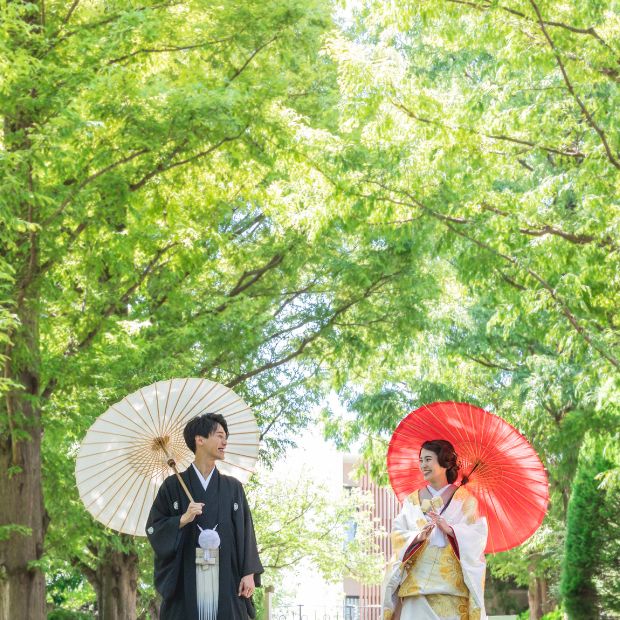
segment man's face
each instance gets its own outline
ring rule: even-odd
[[[208,437],[196,436],[196,452],[201,451],[206,456],[214,460],[223,460],[225,456],[225,450],[227,443],[226,433],[221,425],[217,424],[215,431],[210,435]]]

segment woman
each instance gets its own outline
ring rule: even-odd
[[[404,502],[401,511],[394,521],[392,536],[392,545],[395,556],[387,571],[384,587],[384,620],[484,620],[486,616],[484,606],[484,581],[486,565],[484,554],[487,538],[487,520],[478,515],[476,498],[463,485],[455,486],[459,468],[455,451],[451,443],[444,440],[434,440],[423,443],[419,457],[420,468],[427,485],[411,494]]]

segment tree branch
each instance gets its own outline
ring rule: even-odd
[[[64,26],[68,23],[70,19],[77,7],[80,1],[81,0],[74,0],[66,15],[61,22],[62,26]]]
[[[580,98],[575,91],[573,86],[570,80],[560,55],[556,47],[547,30],[538,6],[534,0],[529,0],[536,13],[540,27],[553,52],[567,88],[577,103],[581,111],[588,123],[595,131],[598,135],[604,147],[607,157],[614,167],[620,170],[620,161],[617,160],[610,148],[605,134],[595,121]]]
[[[534,228],[531,224],[527,223],[528,228],[520,227],[517,229],[522,233],[531,236],[539,237],[547,235],[551,235],[558,236],[576,245],[585,245],[593,243],[604,249],[609,248],[615,251],[620,250],[620,246],[618,246],[614,243],[612,238],[608,236],[602,239],[598,239],[591,235],[569,233],[548,224],[544,224],[539,228]],[[510,213],[491,206],[487,204],[481,204],[483,209],[506,218],[510,217]]]
[[[229,297],[237,296],[255,283],[268,271],[276,267],[281,264],[285,256],[281,254],[276,254],[270,259],[268,263],[261,267],[256,269],[244,272],[236,284],[227,295]]]
[[[560,22],[554,21],[543,21],[544,25],[554,27],[565,29],[573,33],[592,36],[596,39],[609,50],[613,51],[611,47],[596,31],[594,27],[584,28],[580,28]],[[487,1],[486,6],[464,0],[447,0],[448,2],[470,6],[480,11],[486,11],[493,8],[492,2]],[[527,21],[535,22],[528,16],[522,12],[512,8],[496,4],[496,8],[508,13],[519,17]]]
[[[47,218],[42,222],[42,226],[46,226],[59,216],[81,190],[96,179],[110,171],[150,151],[148,149],[144,148],[115,162],[90,175],[79,184],[71,195],[66,198],[56,210]],[[65,185],[71,185],[76,181],[70,180],[65,182]]]
[[[241,383],[255,376],[264,372],[281,366],[301,355],[310,344],[322,336],[324,332],[331,327],[339,316],[347,312],[352,306],[369,297],[377,290],[383,286],[386,282],[397,276],[399,272],[382,276],[374,283],[369,286],[360,297],[352,299],[335,310],[327,321],[313,333],[308,335],[301,339],[296,349],[283,357],[266,363],[236,377],[226,384],[227,387],[232,388]]]
[[[62,29],[66,22],[63,22],[60,27],[49,39],[54,42],[46,49],[45,54],[48,53],[65,40],[76,34],[78,34],[85,30],[94,29],[106,25],[115,21],[126,15],[126,11],[122,11],[98,21],[82,24],[77,27],[73,30],[68,32],[62,37],[58,37]],[[180,0],[173,2],[164,2],[158,5],[138,7],[132,10],[136,12],[152,10],[157,10],[163,8],[168,8],[182,4],[184,0]],[[75,8],[71,8],[66,20],[67,22]],[[79,0],[75,3],[76,7]]]
[[[236,79],[247,67],[254,58],[258,53],[277,39],[279,35],[276,35],[255,49],[242,65],[235,71],[229,79],[227,83],[230,83]]]
[[[469,354],[463,353],[463,356],[475,362],[488,368],[495,369],[503,370],[511,373],[518,372],[519,368],[513,368],[500,365],[489,361],[485,359],[477,358]]]
[[[612,364],[615,368],[620,369],[620,361],[613,354],[609,353],[594,341],[586,329],[581,324],[564,301],[560,297],[555,289],[541,276],[531,268],[521,265],[520,261],[512,256],[500,252],[486,243],[475,238],[468,234],[461,228],[456,228],[448,218],[428,207],[405,191],[398,191],[408,197],[412,204],[437,220],[442,221],[448,229],[478,246],[512,264],[532,277],[544,288],[572,326],[583,339],[605,359]],[[391,190],[380,184],[376,183],[389,191],[397,191]],[[384,197],[385,200],[392,201],[389,197]]]
[[[505,141],[538,149],[563,156],[582,159],[586,156],[578,151],[567,151],[539,144],[532,141],[501,134],[492,134],[483,132],[479,132],[473,129],[461,126],[455,126],[447,124],[437,120],[420,117],[407,108],[404,104],[394,101],[390,101],[393,105],[402,111],[411,118],[420,122],[442,127],[454,131],[462,130],[474,135],[482,136],[491,139],[499,141]]]
[[[244,271],[231,290],[225,294],[225,298],[229,300],[243,292],[258,282],[266,273],[275,268],[282,263],[286,252],[284,253],[275,255],[263,266],[251,271]],[[223,312],[229,305],[230,301],[225,301],[218,306],[214,308],[203,309],[191,315],[191,320],[194,320],[203,315],[214,314]]]
[[[247,129],[247,126],[237,134],[233,136],[224,138],[206,150],[183,160],[167,165],[163,162],[159,164],[150,172],[146,174],[137,182],[130,184],[129,188],[132,192],[142,188],[149,180],[160,174],[168,171],[174,168],[193,162],[210,154],[224,144],[240,138]],[[180,148],[178,147],[170,154],[173,156],[179,152]]]
[[[70,559],[71,565],[78,569],[87,579],[93,588],[97,591],[101,586],[97,572],[87,564],[75,556]]]
[[[224,42],[233,38],[232,36],[221,38],[196,44],[181,46],[172,46],[172,45],[161,48],[142,48],[122,56],[112,59],[107,62],[107,65],[117,64],[135,56],[142,54],[151,54],[182,51],[186,51],[206,47],[206,46]]]
[[[485,243],[471,236],[447,223],[446,225],[451,231],[499,257],[523,270],[536,280],[548,293],[572,326],[586,342],[617,369],[620,369],[620,360],[600,347],[592,338],[588,332],[581,324],[552,286],[541,276],[530,268],[522,266],[519,260],[511,256],[504,254]]]

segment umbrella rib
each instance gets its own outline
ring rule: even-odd
[[[226,454],[229,454],[233,456],[237,456],[245,458],[254,458],[252,455],[235,452],[231,452],[227,450],[226,449]]]
[[[522,494],[517,491],[514,487],[515,485],[520,487],[531,494],[540,497],[547,497],[547,494],[541,495],[536,491],[534,490],[524,482],[520,480],[516,479],[514,480],[510,480],[510,486],[506,483],[508,487],[514,490],[519,498]],[[540,484],[540,482],[537,483]]]
[[[179,391],[176,401],[168,418],[165,422],[163,431],[162,436],[168,435],[170,426],[175,417],[176,409],[180,401],[182,395],[190,378],[186,378],[181,389]],[[171,380],[170,382],[171,386],[174,380]]]
[[[134,434],[130,435],[115,434],[115,436],[126,436],[135,438],[142,436],[144,429],[136,424],[136,425],[141,434],[136,433],[136,431],[110,419],[109,415],[112,410],[133,424],[134,420],[125,415],[124,413],[115,408],[114,404],[99,418],[98,422],[102,422],[99,426],[103,424],[117,427]],[[89,430],[87,436],[93,433],[104,434],[111,434],[111,431],[108,431],[97,428],[93,425]]]
[[[228,419],[226,419],[227,423],[227,426],[231,427],[243,425],[252,424],[252,423],[256,426],[256,430],[254,431],[247,431],[249,432],[253,432],[257,434],[260,434],[260,432],[257,425],[255,421],[250,419],[228,423]],[[241,431],[236,431],[236,434],[241,434]]]
[[[126,455],[124,454],[114,458],[116,462],[110,464],[108,461],[105,465],[105,472],[111,474],[117,467],[122,472],[126,465]],[[96,467],[100,468],[96,470],[91,474],[80,479],[81,485],[86,483],[95,477],[100,476],[102,472],[100,463],[98,463]],[[95,466],[90,466],[79,471],[80,475],[81,474]]]
[[[106,470],[115,465],[117,461],[122,460],[126,458],[126,449],[123,449],[122,453],[111,458],[104,463],[97,462],[80,468],[80,464],[81,462],[94,456],[100,456],[101,454],[105,454],[108,452],[99,452],[91,455],[85,456],[79,456],[76,462],[76,474],[85,472],[96,467],[100,468],[105,467]]]
[[[138,522],[140,522],[146,498],[148,494],[148,489],[150,485],[148,483],[145,487],[144,482],[143,485],[139,487],[136,496],[137,497],[139,493],[143,491],[142,496],[143,494],[142,504],[139,511],[138,516]],[[128,509],[125,517],[119,529],[123,531],[126,523],[131,514],[131,510],[135,503],[135,497]]]
[[[126,471],[133,471],[131,460],[132,455],[124,453],[121,458],[125,460],[129,467]],[[110,472],[106,468],[106,471],[109,475],[105,478],[104,478],[100,484],[102,484],[106,482],[116,474],[116,471]],[[112,485],[108,485],[100,495],[103,495],[109,490]],[[87,491],[87,493],[92,493],[97,487],[95,486]],[[116,465],[117,466],[121,465],[123,461],[119,461]],[[90,476],[89,480],[94,477]],[[144,453],[144,449],[140,451]],[[122,475],[119,479],[122,479]],[[124,482],[123,484],[120,486],[124,486]]]
[[[128,471],[130,476],[132,471],[131,469],[125,469],[117,479],[114,474],[110,474],[100,483],[88,490],[85,494],[89,495],[104,483],[106,483],[112,478],[112,482],[100,492],[100,496],[92,500],[90,504],[86,507],[90,510],[90,506],[96,503],[100,498],[104,497],[106,492],[113,486],[114,482],[124,480],[128,474],[127,473]]]
[[[252,409],[252,408],[242,401],[240,402],[244,405],[241,409],[223,414],[227,420]],[[234,402],[228,404],[213,412],[214,413],[219,413],[224,411],[234,405],[240,404],[238,402]]]
[[[164,407],[164,426],[163,424],[160,428],[162,437],[163,435],[164,427],[166,418],[166,413],[168,410],[168,405],[173,382],[171,380],[169,381],[168,382],[168,391],[166,397],[166,401]]]
[[[137,520],[137,524],[146,523],[146,519],[143,520],[142,515],[145,507],[152,506],[155,500],[156,496],[156,487],[153,485],[149,485],[144,495],[144,500]],[[143,535],[142,533],[138,533],[137,526],[136,528],[136,535]],[[150,494],[150,502],[145,501]],[[148,514],[147,517],[148,520]]]
[[[130,435],[125,435],[122,433],[113,432],[109,430],[104,430],[100,428],[96,428],[93,426],[88,430],[88,434],[105,435],[113,435],[116,437],[127,437],[134,439],[139,436],[133,429],[129,428],[111,420],[105,417],[108,412],[109,414],[109,408],[108,411],[102,415],[98,420],[102,423],[98,426],[102,426],[104,424],[117,427],[134,434]],[[92,443],[89,439],[88,443]],[[119,412],[115,410],[116,414]]]
[[[127,490],[124,496],[118,501],[118,496],[114,496],[117,500],[113,507],[112,515],[105,524],[108,528],[111,521],[112,522],[117,515],[119,507],[121,507],[131,491],[132,491],[136,484],[136,482],[140,482],[140,476],[135,471],[131,471],[131,477],[123,486],[127,486]],[[133,500],[127,511],[127,515],[128,515],[133,505]],[[122,530],[122,525],[124,525],[126,518],[121,526],[121,532]],[[100,516],[103,512],[103,509],[99,514]]]
[[[154,385],[155,393],[155,400],[157,411],[157,430],[158,434],[161,434],[161,420],[160,413],[159,400],[159,396],[157,386],[157,381]]]
[[[117,452],[127,452],[127,447],[120,447],[118,448],[113,448],[99,452],[95,453],[98,454],[107,454]],[[88,457],[83,457],[86,458]]]
[[[191,407],[188,411],[182,410],[178,415],[178,421],[184,423],[188,416],[192,415],[195,409],[200,406],[207,396],[217,387],[217,383],[212,382],[212,385],[208,389]],[[191,401],[197,390],[205,383],[204,379],[203,379],[194,392],[184,407],[184,410]]]
[[[495,513],[497,523],[498,523],[501,534],[504,541],[504,545],[509,548],[510,545],[506,536],[502,522],[497,511],[493,497],[490,493],[486,492],[486,496],[487,495]]]
[[[115,437],[121,437],[126,438],[122,440],[118,440],[114,441],[114,444],[132,445],[135,444],[136,438],[120,434]],[[112,442],[110,440],[106,441],[93,441],[89,440],[88,446],[101,445],[111,445]]]
[[[221,462],[225,463],[230,466],[235,467],[236,467],[250,473],[251,474],[255,472],[251,469],[249,469],[235,463],[233,463],[225,459]]]
[[[126,396],[121,402],[125,401],[129,405],[136,415],[141,422],[146,422],[140,415],[133,405]],[[138,426],[140,432],[138,436],[144,436],[144,432],[145,430],[143,426],[136,422],[136,426]],[[130,418],[125,414],[122,415],[127,419],[134,419]],[[118,409],[114,410],[120,413]],[[148,423],[147,426],[151,426]],[[148,429],[152,431],[154,429]]]
[[[502,494],[504,494],[510,498],[512,503],[517,504],[520,506],[529,507],[539,507],[538,503],[529,499],[531,496],[538,497],[545,500],[547,498],[538,494],[530,489],[525,488],[530,493],[518,493],[511,485],[506,483],[503,487]],[[489,497],[494,495],[487,489],[485,489]]]
[[[227,394],[225,386],[220,386],[225,389],[223,392],[216,396],[212,400],[202,404],[205,410],[208,409],[213,413],[215,413],[220,410],[212,410],[211,408],[219,401],[225,398]],[[201,400],[203,400],[216,388],[218,384],[214,384],[210,390],[205,394]],[[237,395],[233,393],[235,399],[241,399]],[[230,405],[226,405],[226,406],[220,409],[221,410]],[[235,403],[234,399],[231,405]]]
[[[109,408],[102,416],[100,419],[105,422],[109,423],[129,431],[133,430],[111,421],[108,422],[106,418],[107,413],[111,410],[115,411],[116,413],[136,427],[138,432],[135,434],[138,436],[142,435],[144,431],[143,427],[133,418],[129,416],[124,412],[117,408],[118,402]]]
[[[153,433],[153,437],[157,437],[157,433],[158,429],[155,427],[151,426],[151,423],[155,424],[155,421],[153,417],[153,413],[150,409],[148,404],[144,396],[142,389],[140,389],[139,392],[140,395],[148,413],[148,415],[145,420]],[[130,401],[126,399],[139,417],[141,417],[137,410]]]
[[[212,391],[216,388],[218,384],[214,382],[210,382],[211,384],[206,393],[199,397],[197,401],[192,404],[191,403],[194,396],[196,393],[202,386],[206,382],[202,379],[179,413],[176,417],[176,421],[171,420],[171,432],[185,426],[188,417],[193,417],[193,413],[196,409],[208,395]],[[190,404],[191,406],[188,411],[187,408]]]
[[[466,431],[461,431],[461,429],[465,429],[466,427],[462,418],[460,409],[456,405],[456,403],[452,402],[452,405],[455,411],[459,421],[460,425],[458,429],[461,440],[468,443],[470,438]]]

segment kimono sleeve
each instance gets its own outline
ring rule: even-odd
[[[165,600],[174,594],[181,566],[181,555],[178,550],[184,534],[184,529],[179,529],[180,515],[172,513],[173,502],[168,485],[165,481],[159,490],[147,520],[146,531],[148,539],[155,553],[155,586]]]
[[[484,561],[484,550],[487,542],[488,528],[486,519],[479,514],[478,503],[476,499],[472,494],[468,494],[464,499],[460,513],[459,518],[450,523],[455,535],[458,545],[459,553],[462,564],[467,564],[476,565]]]
[[[465,582],[480,608],[484,610],[484,583],[486,567],[484,552],[486,546],[488,531],[487,519],[479,515],[478,502],[472,494],[467,494],[462,504],[459,517],[450,523],[457,541],[459,556]]]
[[[406,499],[403,504],[402,509],[394,520],[391,535],[393,558],[387,563],[382,589],[382,618],[391,618],[396,615],[399,606],[398,589],[405,575],[405,568],[402,561],[405,554],[427,522],[418,506],[411,503],[410,499]]]
[[[392,549],[397,558],[402,561],[407,550],[411,545],[414,540],[428,522],[424,517],[422,513],[417,506],[412,505],[410,501],[406,499],[400,512],[394,520],[391,536]]]
[[[243,549],[243,557],[240,558],[239,565],[241,569],[241,576],[253,574],[255,578],[255,585],[260,586],[260,574],[265,572],[259,557],[255,532],[251,513],[243,487],[239,484],[241,509],[237,512],[241,513],[235,521],[238,536],[242,539],[242,544],[238,546]]]

